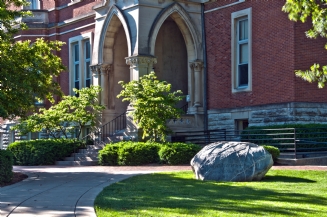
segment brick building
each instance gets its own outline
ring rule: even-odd
[[[86,87],[92,84],[102,86],[101,101],[106,107],[103,113],[102,123],[106,123],[127,110],[128,104],[115,97],[121,89],[117,82],[135,80],[154,69],[159,78],[172,83],[173,89],[181,89],[187,96],[179,106],[187,106],[187,113],[182,120],[169,121],[169,126],[175,131],[181,131],[223,128],[228,129],[242,129],[247,126],[292,123],[326,123],[327,106],[325,98],[327,89],[318,89],[316,84],[310,84],[294,76],[294,69],[306,69],[315,62],[324,64],[327,52],[323,49],[324,39],[308,40],[303,32],[309,28],[310,24],[295,23],[288,20],[287,15],[281,11],[284,1],[204,0],[51,0],[32,0],[29,8],[35,16],[22,19],[29,25],[29,30],[22,32],[16,36],[17,40],[34,40],[40,36],[48,40],[59,40],[66,43],[58,53],[67,67],[67,71],[61,74],[58,80],[65,94],[73,94],[72,89]],[[135,133],[132,127],[125,132]]]

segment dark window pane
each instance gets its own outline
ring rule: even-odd
[[[79,80],[79,64],[75,64],[75,81]]]
[[[74,47],[74,59],[75,61],[79,61],[79,48],[78,44],[75,44]]]
[[[247,86],[248,84],[248,64],[241,64],[243,65],[239,65],[239,85],[237,86]]]
[[[75,88],[79,90],[79,81],[75,81]]]
[[[92,78],[91,77],[90,66],[90,62],[86,62],[86,70],[85,68],[86,72],[86,79]]]
[[[88,79],[86,81],[86,87],[90,87],[91,83],[91,81],[92,80]]]
[[[90,58],[90,43],[91,42],[87,41],[85,43],[85,58],[88,59]]]

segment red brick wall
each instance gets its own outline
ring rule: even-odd
[[[311,65],[319,62],[320,66],[327,65],[327,51],[323,48],[327,41],[324,38],[310,39],[306,37],[305,32],[306,31],[311,28],[312,25],[310,21],[305,23],[298,22],[295,26],[295,70],[305,70],[309,69]],[[323,89],[319,89],[316,83],[311,84],[305,81],[300,78],[295,78],[295,93],[296,101],[305,102],[327,102],[327,87]]]
[[[206,40],[208,65],[208,109],[240,107],[293,101],[295,100],[294,73],[294,23],[288,20],[287,15],[281,11],[283,5],[283,1],[249,1],[205,14],[206,36]],[[231,84],[231,13],[237,11],[252,7],[252,92],[232,93]],[[206,4],[206,10],[221,6],[221,1],[216,3]]]

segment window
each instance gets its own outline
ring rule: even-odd
[[[232,92],[251,91],[252,89],[252,70],[251,65],[252,67],[251,60],[252,60],[251,55],[252,51],[251,46],[251,27],[252,29],[251,22],[251,8],[232,13],[232,47]]]
[[[39,0],[27,0],[27,2],[31,3],[27,6],[24,6],[24,9],[33,10],[41,9],[40,8],[40,4]]]
[[[235,119],[235,128],[237,132],[237,134],[242,132],[241,131],[247,128],[249,124],[248,121],[248,119]]]
[[[71,95],[74,95],[73,88],[80,89],[85,87],[89,87],[92,83],[92,76],[90,68],[91,60],[92,47],[91,40],[91,33],[89,33],[84,35],[70,38],[69,42],[70,46],[70,85]]]

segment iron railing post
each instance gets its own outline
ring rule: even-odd
[[[294,128],[294,149],[295,159],[297,159],[297,150],[296,137],[296,128]]]

